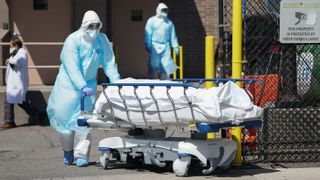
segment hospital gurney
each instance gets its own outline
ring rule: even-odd
[[[99,144],[99,150],[101,151],[100,162],[103,168],[106,170],[110,162],[118,161],[125,162],[136,160],[148,164],[154,164],[160,167],[164,167],[173,162],[172,166],[174,171],[177,176],[183,176],[187,175],[188,169],[192,160],[198,160],[204,168],[202,173],[207,174],[211,173],[216,167],[227,169],[230,165],[235,155],[236,147],[235,142],[225,139],[220,139],[206,140],[194,138],[165,138],[163,132],[171,128],[179,129],[181,131],[191,131],[195,138],[199,134],[204,134],[210,132],[218,132],[220,128],[225,128],[239,126],[251,128],[261,126],[261,121],[258,117],[262,115],[262,110],[257,107],[253,106],[251,110],[246,110],[240,111],[235,108],[233,116],[226,116],[218,113],[211,115],[212,121],[205,115],[201,115],[201,106],[193,102],[198,101],[193,95],[203,91],[197,91],[198,87],[194,82],[201,84],[207,81],[214,81],[217,85],[221,83],[229,83],[228,86],[235,88],[234,84],[229,81],[240,81],[250,85],[257,81],[250,79],[183,79],[182,83],[170,81],[162,81],[140,82],[142,81],[128,82],[103,83],[103,92],[97,101],[95,109],[93,113],[83,111],[85,94],[82,98],[81,103],[82,116],[78,120],[78,125],[113,130],[129,130],[129,135],[125,137],[112,137],[101,140]],[[170,90],[176,88],[180,88],[181,97],[173,94]],[[218,91],[223,97],[230,89],[222,87]],[[226,96],[227,100],[224,105],[225,107],[227,102],[232,105],[236,105],[233,99]],[[156,93],[156,87],[161,87],[165,92]],[[167,102],[170,102],[171,110],[166,106],[160,106]],[[139,88],[143,88],[148,86],[148,93],[144,90],[139,92]],[[243,112],[250,114],[252,110],[254,115],[246,116]],[[237,93],[244,97],[242,90]],[[251,98],[249,92],[245,98]],[[181,103],[182,96],[186,104]],[[166,118],[174,119],[166,122]],[[163,99],[164,93],[168,98]],[[170,113],[174,115],[169,116],[165,116]],[[231,107],[227,107],[227,113]],[[186,109],[190,112],[186,115]],[[183,117],[181,116],[189,116],[189,118]],[[113,87],[113,90],[107,90]],[[147,106],[143,103],[150,104]],[[176,93],[180,91],[172,91]]]

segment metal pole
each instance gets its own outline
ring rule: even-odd
[[[233,0],[232,9],[232,78],[241,78],[242,68],[242,0]],[[241,141],[241,128],[232,128],[231,133],[232,131],[232,137],[233,141],[235,141],[237,145],[237,148],[235,158],[233,162],[233,165],[237,166],[241,166],[242,162],[241,157],[242,150]],[[238,83],[237,84],[241,86],[241,85],[242,84]]]
[[[205,77],[206,79],[210,79],[214,78],[214,37],[212,36],[208,36],[206,37],[205,54]],[[207,89],[214,86],[214,85],[213,81],[207,81],[206,83],[205,81],[205,86]]]
[[[225,62],[226,60],[224,58],[224,38],[223,40],[224,32],[224,7],[223,9],[224,4],[224,0],[219,0],[219,31],[218,56],[217,73],[216,78],[220,78],[225,76],[224,70],[225,68]]]
[[[214,78],[214,36],[208,36],[206,37],[205,48],[205,77],[206,79],[210,79]],[[214,85],[213,81],[207,81],[209,82],[205,82],[205,86],[207,89],[213,87]],[[215,134],[216,133],[207,133],[207,139],[213,139],[216,137]]]

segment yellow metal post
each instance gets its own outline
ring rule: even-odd
[[[208,79],[208,78],[210,79],[214,78],[214,36],[208,36],[206,37],[205,46],[205,78]],[[207,89],[214,86],[214,84],[211,80],[210,82],[205,82],[205,86]],[[207,139],[214,139],[215,137],[215,133],[207,133]]]
[[[214,36],[207,36],[206,39],[205,44],[206,42],[205,49],[205,78],[214,78]],[[205,82],[205,87],[208,88],[213,87],[214,83],[211,81],[209,82]]]
[[[232,78],[241,78],[242,66],[242,0],[233,0],[232,9]],[[241,157],[242,150],[241,141],[241,128],[232,128],[231,133],[232,131],[232,139],[236,142],[237,146],[237,149],[234,161],[233,160],[233,165],[237,166],[241,166],[242,162]],[[240,85],[242,84],[237,84]]]

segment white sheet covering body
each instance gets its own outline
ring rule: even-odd
[[[174,102],[177,115],[180,124],[189,124],[195,121],[200,122],[216,123],[231,122],[238,123],[248,119],[253,119],[261,116],[264,110],[254,105],[246,92],[234,83],[230,81],[219,87],[214,87],[207,89],[189,87],[186,92],[187,95],[192,103],[195,119],[192,118],[191,109],[184,95],[184,87],[171,87],[169,92]],[[160,115],[165,124],[176,124],[176,120],[172,104],[167,95],[167,91],[166,87],[154,87],[153,93],[158,103],[160,111]],[[143,105],[144,113],[149,125],[159,125],[160,121],[155,102],[154,101],[150,93],[150,87],[138,87],[137,93]],[[145,124],[139,103],[134,93],[134,87],[127,87],[125,86],[120,90],[126,102],[129,112],[129,117],[132,122],[137,125],[143,125]],[[118,92],[118,87],[110,86],[105,90],[112,103],[112,107],[116,118],[127,121],[129,122],[123,102]],[[94,113],[112,117],[110,107],[110,105],[102,92],[96,103]],[[116,83],[178,83],[173,81],[143,80],[128,78],[117,81]]]

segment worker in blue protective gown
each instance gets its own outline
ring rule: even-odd
[[[146,49],[149,53],[148,67],[149,69],[149,78],[154,79],[168,79],[171,74],[176,71],[177,67],[173,61],[171,55],[171,46],[178,55],[179,53],[179,47],[175,31],[175,28],[171,20],[167,19],[168,13],[168,7],[164,3],[160,3],[156,10],[156,15],[150,18],[149,19],[145,27],[145,33],[144,38]]]
[[[62,147],[64,151],[64,164],[71,165],[74,161],[78,167],[88,166],[88,162],[90,146],[90,128],[82,127],[77,126],[77,119],[80,115],[80,101],[82,94],[86,94],[85,103],[85,111],[92,111],[95,99],[96,89],[97,84],[96,77],[99,65],[102,65],[104,72],[112,83],[120,78],[112,49],[106,35],[100,32],[102,24],[97,14],[93,11],[87,11],[84,15],[80,29],[69,35],[65,41],[60,55],[61,65],[51,94],[48,103],[47,111],[50,121],[50,125],[57,131],[60,136]]]

